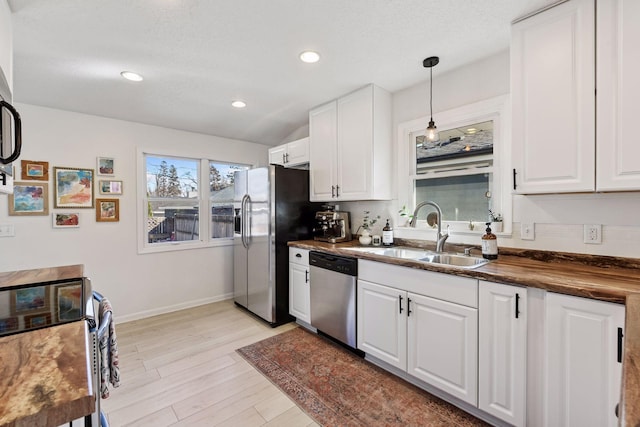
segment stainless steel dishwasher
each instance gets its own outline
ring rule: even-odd
[[[357,259],[311,251],[309,255],[310,273],[310,315],[311,325],[319,331],[356,349],[357,342],[356,337],[356,301]]]

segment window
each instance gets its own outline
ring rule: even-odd
[[[142,249],[157,248],[175,249],[176,245],[185,247],[206,244],[216,241],[233,239],[233,221],[234,171],[248,169],[247,165],[236,164],[199,159],[168,156],[142,153],[142,158],[145,187],[143,204],[146,208],[144,213]],[[201,221],[200,219],[210,217],[202,213],[209,211],[211,220]]]
[[[428,200],[435,202],[441,207],[443,215],[443,225],[448,225],[455,233],[484,233],[483,223],[490,220],[491,214],[502,219],[510,216],[511,203],[508,190],[501,177],[506,175],[502,172],[505,144],[503,138],[508,134],[506,97],[500,97],[440,113],[435,117],[440,130],[438,141],[426,141],[425,132],[430,117],[426,117],[401,124],[400,129],[406,151],[406,170],[400,170],[407,187],[399,189],[399,202],[406,205],[409,215],[418,203]],[[426,218],[429,213],[426,206],[418,215],[418,228],[427,229]],[[504,231],[501,223],[493,226],[496,231]]]

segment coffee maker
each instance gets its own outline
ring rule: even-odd
[[[331,205],[323,205],[321,211],[316,212],[315,217],[315,224],[313,230],[314,240],[336,243],[348,241],[352,239],[350,228],[350,216],[349,212],[335,210],[335,206]]]

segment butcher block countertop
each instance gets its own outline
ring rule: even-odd
[[[357,240],[334,244],[311,240],[288,242],[289,246],[397,265],[479,279],[493,282],[537,288],[559,293],[617,303],[626,304],[625,336],[621,401],[621,425],[630,426],[640,426],[640,260],[636,259],[584,255],[502,248],[498,259],[480,267],[472,269],[464,269],[348,250],[347,248],[360,246]],[[434,246],[427,242],[396,239],[396,246],[412,246],[433,250]],[[463,252],[463,248],[448,243],[444,251]],[[480,256],[480,251],[477,247],[471,253],[475,256]]]
[[[76,321],[70,323],[0,338],[0,426],[58,426],[92,413],[95,409],[95,393],[92,387],[89,363],[88,330],[86,321]]]

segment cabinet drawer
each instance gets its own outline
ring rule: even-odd
[[[421,295],[476,308],[478,307],[478,281],[475,279],[405,267],[365,260],[358,260],[358,275],[359,279],[381,284]]]
[[[309,266],[309,250],[291,247],[289,247],[289,262]]]

